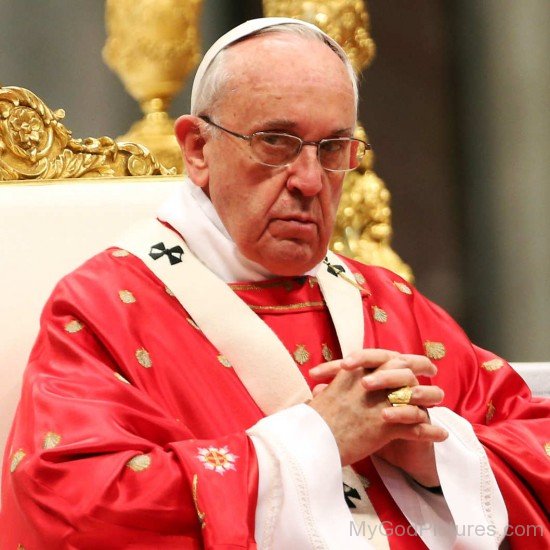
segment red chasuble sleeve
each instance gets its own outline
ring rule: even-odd
[[[190,406],[217,407],[206,391],[182,392],[179,404],[177,387],[169,391],[170,377],[155,375],[171,358],[162,351],[174,343],[163,327],[140,314],[137,303],[161,292],[169,303],[171,299],[160,282],[137,267],[135,259],[127,258],[129,268],[120,273],[104,268],[100,286],[92,272],[113,260],[106,258],[92,260],[88,267],[60,283],[46,307],[41,320],[41,331],[26,372],[22,397],[5,455],[0,547],[36,549],[137,548],[256,548],[253,537],[258,475],[254,447],[244,432],[217,419],[220,434],[205,438],[206,429],[188,427]],[[183,358],[172,369],[186,369]],[[162,315],[164,303],[161,299],[156,313]],[[199,333],[182,318],[188,331]],[[138,327],[148,321],[150,326],[143,330]]]
[[[463,331],[449,315],[416,291],[413,287],[393,273],[379,268],[366,267],[346,260],[363,273],[371,293],[363,300],[367,322],[365,347],[377,347],[411,353],[427,355],[438,368],[438,375],[423,383],[439,385],[446,393],[442,404],[469,421],[484,447],[506,504],[509,520],[508,541],[512,547],[524,549],[550,547],[550,524],[548,514],[550,507],[550,399],[532,397],[531,392],[521,377],[501,358],[472,344]]]

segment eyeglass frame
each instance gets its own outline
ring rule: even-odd
[[[289,137],[300,141],[300,145],[294,157],[289,162],[282,164],[271,164],[255,159],[259,163],[265,166],[276,168],[284,167],[289,165],[297,159],[301,152],[304,145],[314,145],[317,150],[317,158],[321,167],[325,170],[336,173],[343,172],[349,172],[357,168],[367,151],[373,150],[370,144],[358,138],[345,136],[330,138],[324,138],[318,141],[307,141],[293,134],[289,134],[284,132],[264,131],[258,131],[248,135],[238,133],[228,129],[212,121],[208,115],[199,115],[198,118],[210,125],[235,137],[239,138],[248,142],[251,147],[252,143],[252,138],[257,135],[267,134],[271,134]],[[363,156],[359,161],[356,167],[344,169],[333,169],[324,167],[321,162],[320,149],[322,143],[328,141],[339,141],[337,140],[357,141],[361,143],[365,146],[365,151]]]

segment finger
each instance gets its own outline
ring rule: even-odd
[[[449,434],[446,430],[440,427],[425,423],[419,423],[421,424],[405,425],[399,426],[397,430],[398,435],[397,439],[404,439],[412,441],[420,441],[441,442],[447,439]]]
[[[309,375],[315,379],[319,379],[333,377],[342,369],[342,360],[340,359],[338,360],[330,361],[316,366],[309,370]]]
[[[444,398],[444,392],[439,386],[432,386],[418,385],[411,388],[412,390],[412,394],[410,404],[425,407],[431,407],[440,404]]]
[[[379,366],[400,355],[398,352],[389,350],[379,349],[364,349],[353,353],[345,357],[342,362],[342,369],[351,370],[361,367],[366,368],[378,368]]]
[[[409,354],[399,354],[399,355],[380,365],[380,367],[376,370],[386,370],[397,369],[405,367],[411,369],[416,376],[423,375],[429,377],[431,377],[437,374],[437,367],[425,356]]]
[[[407,386],[411,387],[420,384],[412,370],[408,368],[403,368],[396,370],[378,370],[361,378],[361,383],[366,390],[370,391],[385,390],[383,389],[391,390]]]
[[[411,405],[405,405],[397,407],[387,407],[382,410],[382,417],[386,422],[394,424],[409,424],[430,423],[429,417],[425,410],[417,406]]]
[[[329,384],[318,384],[312,389],[312,393],[314,397],[321,393],[328,385]]]

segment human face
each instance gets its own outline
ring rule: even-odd
[[[275,168],[262,165],[255,161],[246,142],[225,133],[217,133],[207,139],[204,149],[205,160],[208,167],[208,180],[205,189],[225,226],[242,254],[277,275],[301,275],[317,264],[324,258],[333,227],[343,181],[343,174],[325,171],[318,163],[316,147],[304,146],[298,158],[288,166]],[[233,76],[226,85],[221,97],[208,114],[212,120],[234,131],[245,134],[269,130],[291,133],[311,142],[325,138],[352,135],[356,116],[352,84],[343,63],[333,51],[322,43],[283,33],[272,33],[251,38],[230,48],[226,53],[226,68]]]

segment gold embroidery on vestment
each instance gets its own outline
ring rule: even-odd
[[[228,358],[223,355],[218,355],[217,358],[220,363],[225,367],[229,368],[232,367],[232,366]]]
[[[298,345],[297,345],[296,349],[293,354],[293,356],[296,362],[301,365],[305,364],[310,358],[310,354],[305,345],[300,344]]]
[[[112,252],[112,256],[117,257],[124,257],[129,256],[130,253],[126,250],[122,249],[119,249]]]
[[[485,370],[490,372],[495,371],[503,367],[505,363],[502,359],[496,358],[485,362],[481,365]]]
[[[284,279],[280,280],[268,281],[256,284],[252,283],[240,284],[229,284],[230,288],[234,291],[264,290],[270,288],[283,288],[288,291],[292,290],[293,286],[292,281],[288,279]]]
[[[187,322],[195,329],[200,331],[201,330],[197,324],[195,323],[193,319],[189,318],[187,318]]]
[[[61,436],[58,434],[54,432],[48,432],[44,437],[42,445],[43,449],[52,449],[59,445],[61,441]]]
[[[387,315],[386,311],[376,306],[372,306],[374,320],[380,323],[386,323],[388,319],[388,315]]]
[[[26,453],[22,450],[24,449],[19,449],[13,454],[10,465],[10,473],[14,473],[17,468],[23,459],[26,455]]]
[[[167,294],[173,297],[174,295],[175,297],[175,295],[171,289],[169,287],[165,286],[165,290]]]
[[[487,425],[493,418],[496,411],[496,409],[492,401],[493,400],[489,401],[487,405],[486,421]]]
[[[150,455],[146,454],[141,454],[136,456],[129,460],[126,464],[127,467],[135,472],[141,472],[147,470],[150,466],[152,461]]]
[[[75,319],[65,324],[65,331],[72,334],[78,332],[82,329],[84,325],[82,323]]]
[[[119,373],[117,372],[112,373],[114,374],[115,378],[116,378],[120,381],[126,384],[130,384],[130,382],[124,377]]]
[[[443,359],[446,354],[446,350],[445,345],[441,342],[424,341],[425,354],[428,358],[436,360]]]
[[[196,512],[202,529],[204,529],[206,525],[205,516],[206,514],[200,511],[198,500],[198,476],[196,473],[193,478],[192,489],[192,495]]]
[[[409,286],[401,282],[395,281],[393,283],[397,289],[401,292],[405,294],[412,295],[412,291]]]
[[[119,296],[121,301],[126,304],[135,303],[136,299],[132,292],[127,290],[120,290],[119,292]]]
[[[317,301],[311,302],[305,302],[285,305],[275,306],[262,306],[250,305],[249,307],[254,311],[273,311],[294,310],[305,309],[311,307],[318,307],[323,306],[326,304],[321,301]]]
[[[152,366],[152,360],[149,353],[143,348],[138,348],[140,349],[136,350],[135,355],[137,359],[140,364],[141,365],[146,368],[151,368]]]
[[[207,470],[215,471],[221,475],[230,470],[236,470],[235,466],[235,462],[238,457],[230,452],[228,445],[220,448],[214,447],[202,448],[198,448],[198,453],[197,457],[199,460]]]
[[[355,279],[358,284],[363,285],[364,285],[366,281],[365,278],[362,274],[357,272],[358,273],[353,273]]]
[[[550,456],[550,442],[546,442],[544,446],[545,451],[548,456]]]
[[[333,357],[333,354],[328,345],[329,344],[323,343],[322,346],[322,355],[326,362],[331,361],[332,361]]]

